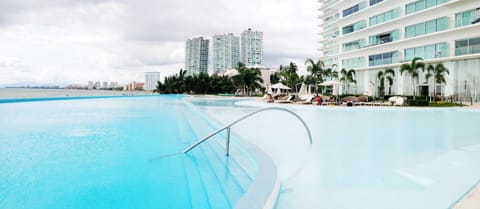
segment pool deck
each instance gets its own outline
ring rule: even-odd
[[[478,186],[465,196],[463,200],[461,200],[458,204],[453,207],[453,209],[478,209],[480,206],[480,185],[478,185]]]

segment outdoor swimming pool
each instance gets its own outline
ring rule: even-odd
[[[480,180],[480,131],[478,127],[480,112],[470,110],[394,108],[341,108],[282,105],[277,106],[293,110],[307,122],[314,138],[313,145],[308,144],[307,134],[301,124],[290,115],[277,111],[263,112],[233,127],[231,158],[225,158],[224,136],[219,136],[187,154],[178,154],[185,148],[201,137],[205,136],[219,127],[255,110],[272,105],[247,100],[203,98],[184,98],[180,96],[154,96],[150,97],[135,97],[24,102],[12,102],[0,104],[0,194],[0,209],[27,208],[207,208],[233,208],[253,185],[261,167],[239,139],[246,139],[270,154],[277,164],[279,179],[282,184],[276,208],[367,209],[383,208],[400,209],[447,209]]]
[[[277,165],[282,185],[276,209],[303,208],[338,209],[416,209],[420,208],[437,209],[448,209],[480,180],[480,131],[478,124],[480,120],[480,112],[475,110],[398,108],[330,107],[267,104],[255,101],[242,101],[227,99],[204,99],[192,98],[191,101],[216,121],[223,123],[228,123],[241,116],[259,108],[275,106],[288,108],[299,114],[307,123],[312,131],[314,141],[312,146],[308,146],[306,133],[300,124],[291,117],[280,112],[265,112],[255,116],[246,123],[238,124],[232,131],[260,147],[272,156]]]
[[[205,134],[213,131],[216,127],[185,104],[182,96],[150,96],[148,97],[131,97],[86,99],[22,102],[9,101],[0,105],[0,208],[4,209],[69,208],[84,209],[129,208],[213,208],[221,209],[233,208],[248,189],[256,176],[257,166],[255,161],[238,141],[232,143],[232,152],[236,153],[234,157],[226,158],[224,154],[224,140],[211,140],[187,154],[179,153],[185,148]]]

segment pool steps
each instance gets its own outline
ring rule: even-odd
[[[254,174],[255,178],[247,190],[236,203],[233,208],[238,209],[270,209],[274,208],[279,193],[280,185],[277,178],[277,169],[272,159],[257,147],[244,140],[241,140],[239,136],[231,134],[238,139],[230,140],[234,145],[229,147],[241,147],[235,155],[235,157],[226,157],[225,154],[226,147],[222,147],[225,145],[225,137],[204,141],[205,145],[199,146],[200,150],[206,150],[200,147],[209,147],[216,150],[216,156],[221,159],[225,160],[226,159],[231,161],[233,159],[243,165],[256,165],[256,169],[245,169],[245,167],[240,166],[245,173],[250,173],[254,170]],[[189,109],[198,114],[204,119],[202,123],[198,121],[190,122],[196,124],[192,127],[195,131],[197,135],[213,133],[212,131],[217,130],[221,123],[213,124],[212,120],[190,103],[185,101],[185,105],[192,107]],[[279,109],[283,111],[283,108],[266,108],[246,116],[238,121],[240,121],[256,113],[271,109]],[[237,157],[241,153],[245,154],[247,160]],[[306,126],[302,119],[294,113],[289,112],[294,116],[300,119],[302,123]],[[203,128],[199,128],[198,125],[203,123]],[[232,201],[231,197],[228,193],[227,196]],[[310,134],[308,127],[306,127],[307,132]],[[247,164],[242,161],[251,161]],[[218,135],[224,135],[221,131]],[[192,148],[199,144],[198,142],[195,146],[191,146]],[[251,168],[251,166],[246,166],[246,168]],[[205,122],[207,126],[205,129]],[[311,137],[309,139],[311,144]]]
[[[225,179],[225,175],[232,175],[229,173],[225,174],[225,169],[224,162],[221,161],[221,158],[225,159],[224,150],[212,148],[215,146],[219,146],[218,142],[212,141],[212,143],[205,144],[197,153],[200,153],[200,159],[208,159],[212,162],[207,163],[210,168],[209,172],[203,175],[215,175],[216,179],[218,180],[218,184],[225,195],[229,202],[236,202],[240,197],[243,193],[243,191],[237,191],[238,187],[234,186],[234,183],[238,186],[237,178],[241,178],[243,179],[245,175],[249,176],[246,172],[240,173],[244,175],[237,176],[229,180]],[[194,130],[200,128],[203,130],[206,130],[200,127],[195,128],[193,126],[192,129],[197,133],[202,130]],[[232,157],[229,161],[235,161]],[[231,206],[228,208],[232,208],[233,204],[228,204]],[[204,162],[199,160],[199,164],[200,163]],[[225,207],[218,207],[221,208],[227,208]],[[199,167],[203,167],[200,164]],[[250,185],[251,181],[248,182]],[[194,138],[195,140],[198,136]],[[231,165],[230,167],[235,167]],[[252,177],[247,177],[250,179]]]
[[[206,195],[210,197],[209,199],[219,200],[219,195],[224,195],[223,199],[227,201],[221,201],[209,202],[209,206],[202,202],[203,207],[195,207],[194,204],[199,200],[194,200],[198,194],[192,194],[192,208],[233,208],[235,203],[239,200],[252,181],[253,177],[249,175],[239,163],[237,158],[225,158],[224,150],[220,143],[220,142],[225,141],[219,138],[217,140],[207,144],[191,155],[190,161],[197,166],[193,166],[199,171],[195,172],[202,178],[205,185],[208,189],[204,188]],[[181,128],[184,130],[193,130],[193,133],[182,136],[194,140],[198,138],[198,135],[213,128],[208,124],[197,117],[187,112],[182,113],[187,119],[187,123],[181,125],[189,128]],[[224,166],[228,159],[229,167]],[[192,180],[196,177],[187,177]],[[197,126],[191,126],[192,122]],[[209,162],[201,159],[207,159],[211,162]],[[182,141],[187,141],[189,140],[182,139]],[[205,169],[198,170],[203,167]]]
[[[195,174],[199,174],[198,168],[191,162],[187,159],[183,158],[182,161],[185,169],[184,174],[187,183],[187,187],[186,189],[189,195],[189,204],[191,209],[210,209],[211,207],[210,202],[206,193],[206,187],[204,182],[199,175],[192,175]],[[186,139],[193,137],[193,133],[182,120],[177,120],[177,125],[178,129],[179,139],[182,144],[187,144],[189,143]],[[183,118],[185,117],[181,111],[177,108],[175,108],[175,113],[176,111],[177,118]],[[190,187],[201,188],[201,195],[193,193]]]

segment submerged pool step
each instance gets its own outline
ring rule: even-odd
[[[253,180],[252,176],[235,160],[235,157],[225,157],[225,148],[220,144],[226,141],[222,138],[214,138],[193,150],[189,153],[195,160],[201,170],[201,174],[206,181],[205,184],[210,187],[211,176],[213,175],[223,194],[228,202],[229,208],[234,207],[234,205],[241,197],[248,188]],[[199,139],[198,135],[214,131],[213,127],[209,126],[208,122],[205,121],[198,117],[190,115],[192,117],[187,117],[190,125],[196,137],[191,141],[193,142]],[[226,208],[223,206],[217,207],[216,203],[212,203],[212,208]],[[192,123],[196,125],[192,127]]]
[[[210,142],[208,145],[216,155],[218,160],[224,165],[228,164],[229,166],[228,167],[229,175],[236,177],[234,180],[242,190],[242,193],[245,192],[253,181],[253,178],[246,169],[242,167],[239,163],[237,159],[239,159],[236,154],[232,154],[231,157],[226,157],[225,154],[225,148],[220,143],[226,141],[221,139],[220,139]]]
[[[238,180],[242,176],[234,176],[231,171],[234,166],[233,166],[228,163],[231,159],[224,156],[219,156],[213,148],[211,144],[204,144],[207,146],[201,147],[205,154],[211,162],[210,164],[215,172],[217,178],[218,178],[221,185],[224,189],[226,195],[231,203],[235,203],[238,201],[245,191]]]
[[[189,158],[185,155],[182,161],[184,166],[189,196],[189,200],[191,209],[212,209],[208,195],[208,192],[204,181],[195,163]],[[187,120],[177,120],[177,124],[179,136],[179,140],[181,144],[188,144],[190,139],[196,137],[191,128]],[[185,119],[185,116],[182,111],[176,110],[177,118]]]
[[[215,175],[215,171],[207,160],[208,158],[202,152],[198,152],[193,156],[185,155],[185,163],[188,169],[187,173],[190,190],[192,207],[193,208],[204,209],[202,208],[211,209],[218,209],[231,208],[231,204],[222,187],[218,179]],[[184,132],[181,137],[186,137],[181,141],[187,141],[191,144],[198,137],[188,121],[186,124],[182,124]],[[202,187],[202,192],[196,192],[193,188],[197,188]]]

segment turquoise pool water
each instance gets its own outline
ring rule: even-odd
[[[182,96],[153,96],[145,97],[42,101],[0,104],[0,209],[49,209],[72,208],[81,209],[134,208],[138,209],[147,208],[232,208],[248,188],[255,176],[255,163],[242,148],[240,144],[234,142],[232,150],[237,156],[227,159],[224,155],[224,141],[220,138],[204,144],[187,155],[178,153],[202,136],[215,129],[215,125],[185,105]]]
[[[241,101],[233,99],[190,99],[194,104],[216,121],[226,124],[245,114],[263,107],[279,106],[293,110],[303,118],[311,128],[314,143],[310,147],[307,142],[307,135],[299,122],[287,114],[280,112],[265,112],[254,117],[247,122],[239,124],[232,131],[260,147],[273,157],[277,164],[282,186],[276,209],[303,208],[334,209],[417,209],[421,208],[436,209],[448,209],[480,180],[480,112],[472,110],[452,109],[382,108],[339,108],[310,106],[265,104],[257,101]]]

